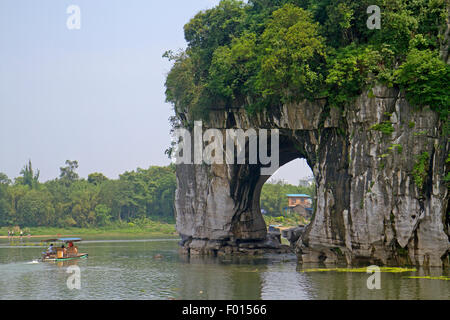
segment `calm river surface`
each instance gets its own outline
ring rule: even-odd
[[[409,279],[408,276],[448,276],[448,269],[445,273],[440,269],[422,270],[404,273],[381,273],[381,290],[369,290],[366,285],[369,275],[364,273],[320,272],[305,273],[297,263],[295,255],[277,255],[258,258],[187,258],[178,254],[177,240],[119,240],[115,241],[101,240],[84,241],[79,246],[81,252],[89,252],[89,259],[75,261],[81,272],[81,290],[67,288],[67,280],[71,274],[67,273],[69,265],[65,264],[37,263],[40,253],[46,248],[33,246],[9,246],[7,241],[0,242],[0,299],[37,299],[41,300],[66,299],[78,299],[89,300],[100,299],[113,300],[118,299],[133,300],[156,299],[188,299],[197,300],[204,299],[227,300],[281,299],[285,300],[326,299],[450,299],[450,281],[423,279]],[[308,268],[320,267],[316,265],[307,265]]]

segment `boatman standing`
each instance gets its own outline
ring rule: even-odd
[[[54,249],[53,244],[50,244],[49,248],[47,250],[48,255],[49,254],[53,254],[54,253]]]

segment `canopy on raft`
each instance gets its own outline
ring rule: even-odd
[[[54,239],[48,239],[43,241],[46,242],[52,242],[61,241],[66,243],[71,242],[78,242],[83,240],[80,238],[56,238]]]

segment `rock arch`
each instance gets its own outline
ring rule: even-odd
[[[409,105],[398,90],[377,87],[372,90],[374,95],[363,94],[345,111],[329,107],[325,100],[286,105],[277,113],[263,112],[251,118],[243,109],[227,110],[211,110],[205,126],[209,128],[227,129],[231,127],[245,129],[253,128],[280,129],[280,166],[297,158],[305,158],[312,169],[317,183],[317,203],[312,222],[294,245],[301,262],[346,262],[350,264],[362,261],[384,264],[411,264],[441,266],[448,263],[449,237],[447,209],[449,195],[443,177],[445,173],[445,161],[449,148],[448,140],[440,134],[441,123],[436,113],[426,108],[419,112]],[[183,165],[177,166],[177,188],[175,202],[177,229],[182,237],[182,248],[191,254],[211,254],[256,251],[270,248],[278,250],[279,246],[267,236],[266,227],[260,211],[259,199],[262,186],[269,177],[260,175],[260,165]],[[420,189],[415,184],[412,173],[416,157],[425,151],[430,155],[425,186]],[[383,133],[373,126],[381,123],[390,123],[393,129],[392,133]]]

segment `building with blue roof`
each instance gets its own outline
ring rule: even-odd
[[[312,200],[310,196],[305,194],[287,194],[288,200],[288,207],[292,208],[297,206],[300,205],[304,206],[305,207],[310,207],[312,203]]]

